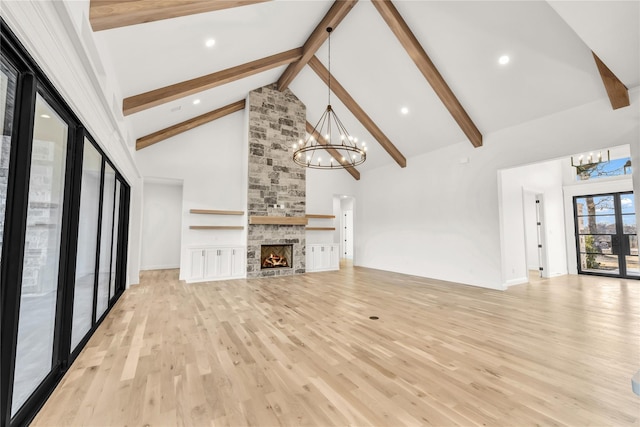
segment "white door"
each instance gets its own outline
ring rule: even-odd
[[[341,258],[353,259],[353,213],[352,209],[347,211],[343,211],[341,221]]]
[[[245,274],[245,253],[244,248],[232,248],[232,277],[243,277]]]
[[[218,273],[218,249],[205,249],[204,276],[205,279],[209,279],[217,277]]]
[[[204,278],[204,249],[189,249],[189,271],[187,276],[187,280],[199,280]]]
[[[218,250],[218,277],[231,277],[232,258],[232,254],[233,248],[222,248]]]

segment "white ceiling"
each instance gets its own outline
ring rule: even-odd
[[[606,1],[529,1],[394,1],[395,5],[481,132],[485,134],[589,102],[606,95],[590,51],[594,50],[630,89],[640,84],[640,10],[638,1]],[[332,5],[331,1],[277,1],[103,31],[94,33],[108,49],[103,59],[112,62],[122,94],[126,97],[238,65],[301,46]],[[406,157],[422,153],[465,140],[464,135],[369,0],[360,0],[332,35],[331,72]],[[136,138],[164,128],[244,98],[250,90],[276,81],[286,67],[280,67],[263,73],[144,111],[127,117]],[[289,87],[306,104],[308,120],[314,124],[327,104],[327,88],[309,67],[305,68]],[[368,161],[358,169],[363,170],[394,162],[340,102],[332,95],[332,104],[350,133],[369,142]],[[327,43],[315,54],[327,66]],[[506,53],[512,60],[503,67],[496,60]],[[204,41],[213,37],[217,44],[211,49],[205,47]],[[403,105],[411,109],[408,115],[399,114]],[[191,103],[196,97],[202,101],[198,106]]]

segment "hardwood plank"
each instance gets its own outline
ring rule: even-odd
[[[292,217],[270,216],[249,216],[249,224],[258,225],[306,225],[308,221],[305,217]]]
[[[335,217],[335,215],[320,214],[306,214],[305,217],[311,219],[311,218],[316,219],[334,219]]]
[[[206,75],[129,97],[123,99],[123,112],[125,116],[138,112],[184,97],[197,93],[234,81],[296,61],[302,56],[302,48],[296,48],[250,62]]]
[[[243,230],[245,226],[228,226],[208,225],[192,225],[188,228],[195,230]]]
[[[91,0],[89,18],[93,31],[99,31],[178,17],[255,4],[271,0]]]
[[[328,39],[328,32],[326,31],[328,27],[335,29],[356,4],[358,0],[336,0],[327,13],[313,31],[303,46],[303,53],[301,59],[289,65],[277,82],[278,86],[278,90],[282,91],[287,88],[320,47]]]
[[[355,101],[341,84],[331,75],[331,87],[332,91],[343,103],[396,162],[401,167],[406,167],[406,159],[402,154],[374,122]],[[308,64],[324,82],[328,85],[329,77],[329,72],[317,57],[314,56],[310,59]]]
[[[309,134],[312,135],[319,144],[324,146],[328,145],[328,143],[323,136],[319,134],[319,132],[315,131],[313,125],[307,121],[306,124],[306,129]],[[326,150],[338,163],[342,163],[341,156],[338,151],[332,148],[326,148]],[[346,167],[345,169],[348,173],[352,175],[354,179],[359,180],[360,178],[360,173],[356,167]]]
[[[95,333],[33,421],[32,426],[71,425],[380,425],[601,425],[634,426],[640,422],[637,396],[631,392],[631,377],[638,368],[640,331],[632,326],[640,322],[640,292],[630,292],[638,287],[638,281],[570,275],[548,279],[532,278],[530,283],[496,291],[366,268],[345,266],[339,271],[260,279],[244,279],[186,285],[178,279],[178,270],[142,271],[140,284],[127,290]]]
[[[630,105],[630,100],[627,88],[596,54],[592,51],[593,56],[600,75],[612,107],[614,110],[620,108],[626,107]]]
[[[137,139],[136,144],[136,150],[140,150],[156,143],[192,129],[222,117],[244,109],[246,101],[244,99],[188,120],[150,134]]]
[[[201,214],[222,215],[244,215],[244,211],[222,210],[218,210],[196,209],[190,209],[190,213],[195,214]]]
[[[475,148],[482,146],[482,135],[457,98],[431,60],[411,30],[390,0],[372,0],[372,2],[389,27],[396,36],[418,68],[432,87],[439,98]]]

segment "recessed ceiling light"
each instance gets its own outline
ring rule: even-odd
[[[213,39],[207,39],[205,43],[206,47],[212,48],[215,44],[215,40]]]
[[[407,115],[409,113],[409,109],[406,107],[402,107],[400,111],[402,114]]]
[[[50,119],[51,117],[49,115],[45,114],[41,114],[40,116],[41,118]]]
[[[508,64],[510,60],[509,56],[505,55],[502,55],[498,60],[499,64],[504,65]]]
[[[193,102],[194,105],[196,105],[200,103],[201,102],[200,99],[195,99]]]

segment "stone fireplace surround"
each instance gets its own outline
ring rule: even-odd
[[[248,185],[247,210],[248,218],[255,216],[282,217],[305,217],[306,183],[306,170],[294,164],[291,158],[291,145],[299,139],[305,137],[306,115],[306,107],[289,89],[279,92],[274,84],[253,90],[249,94],[247,105],[248,115]],[[305,272],[305,225],[253,224],[249,221],[247,231],[247,277],[251,278],[300,274]],[[261,245],[287,245],[292,244],[293,265],[289,268],[261,269]]]

